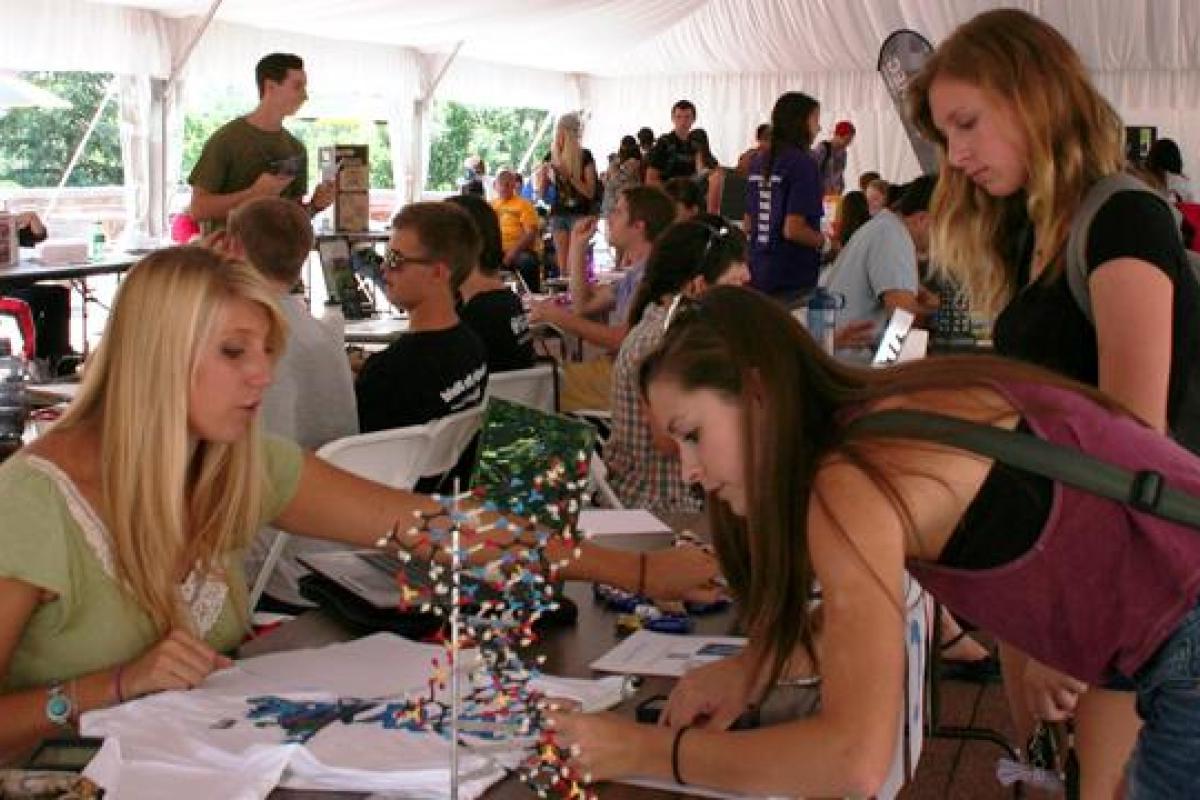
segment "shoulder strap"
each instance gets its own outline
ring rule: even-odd
[[[869,414],[851,423],[848,430],[863,431],[886,436],[906,437],[932,441],[973,452],[1087,492],[1129,505],[1142,512],[1195,528],[1200,528],[1200,499],[1168,486],[1163,476],[1155,471],[1132,471],[1074,449],[1046,441],[1034,436],[938,414],[908,410],[888,410]]]
[[[1077,304],[1089,321],[1094,323],[1088,288],[1087,243],[1090,228],[1099,209],[1115,194],[1128,191],[1143,191],[1161,199],[1157,192],[1135,176],[1122,172],[1104,177],[1090,188],[1073,216],[1068,236],[1065,270],[1070,290]]]

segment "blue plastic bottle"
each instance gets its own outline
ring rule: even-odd
[[[808,298],[806,318],[808,332],[817,343],[828,353],[834,353],[834,339],[837,320],[837,312],[845,303],[844,297],[840,294],[828,291],[825,287],[817,286]]]

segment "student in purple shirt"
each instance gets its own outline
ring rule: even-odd
[[[817,165],[810,153],[812,142],[819,130],[819,104],[809,96],[795,91],[779,96],[772,113],[770,145],[765,152],[755,155],[751,160],[746,192],[744,227],[749,240],[749,263],[754,287],[789,305],[804,298],[816,284],[822,255],[832,245],[820,228],[823,211],[822,183]]]

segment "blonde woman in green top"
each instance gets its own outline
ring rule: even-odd
[[[13,760],[36,741],[76,722],[80,713],[162,690],[191,688],[230,662],[223,654],[237,645],[247,627],[241,551],[266,522],[289,532],[369,547],[398,520],[442,510],[434,499],[363,480],[323,463],[291,443],[259,435],[257,411],[287,334],[271,288],[253,268],[202,248],[161,250],[136,265],[122,285],[102,343],[91,362],[80,393],[58,425],[0,468],[0,720],[0,763]],[[642,567],[655,593],[668,598],[705,583],[716,573],[712,560],[697,553],[653,553],[649,570],[632,555],[588,546],[561,576],[631,585]]]

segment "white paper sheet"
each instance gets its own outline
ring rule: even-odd
[[[747,643],[744,637],[678,635],[639,630],[590,665],[593,670],[631,674],[679,677],[694,668],[735,654]]]
[[[672,533],[672,528],[645,509],[608,509],[586,508],[579,513],[578,529],[589,538],[617,535]]]

